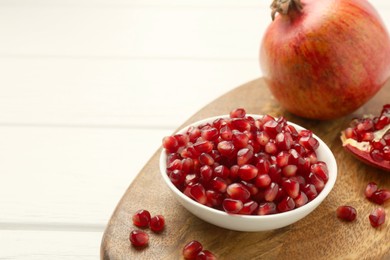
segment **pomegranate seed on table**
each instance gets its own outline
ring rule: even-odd
[[[150,229],[155,232],[161,232],[164,228],[165,224],[165,220],[163,216],[161,215],[157,215],[153,217],[152,217],[150,221]]]
[[[232,111],[229,118],[217,118],[212,122],[190,127],[183,133],[174,135],[178,144],[169,138],[164,138],[167,156],[167,174],[174,185],[186,195],[204,205],[233,214],[261,215],[278,213],[300,207],[312,200],[321,192],[328,180],[329,176],[326,164],[318,160],[316,152],[319,143],[310,130],[304,130],[298,131],[282,117],[276,118],[266,115],[256,119],[247,115],[245,110],[240,108]]]
[[[198,260],[215,260],[217,259],[215,255],[208,250],[204,250],[200,252],[199,252],[195,259]]]
[[[203,250],[203,246],[202,245],[199,241],[194,240],[192,241],[191,241],[185,245],[182,251],[182,254],[185,259],[196,259],[197,255]]]
[[[132,220],[134,225],[140,227],[148,227],[150,223],[151,217],[149,211],[145,210],[139,210],[133,215]]]
[[[131,232],[129,236],[129,239],[132,245],[136,247],[143,247],[147,245],[149,241],[149,237],[148,234],[143,231],[139,230],[135,230]]]
[[[384,208],[380,207],[375,209],[370,213],[369,218],[369,219],[371,226],[376,228],[380,226],[385,222],[386,218],[386,214]]]
[[[369,183],[368,183],[366,188],[365,190],[365,194],[366,198],[370,199],[372,195],[376,190],[377,192],[378,187],[376,183],[375,182],[371,182]]]
[[[336,210],[336,216],[341,219],[347,221],[353,221],[356,219],[357,213],[356,209],[350,206],[339,206]]]
[[[386,201],[390,200],[390,190],[383,189],[379,189],[374,192],[373,193],[369,199],[371,201],[379,205],[381,205],[385,203]]]

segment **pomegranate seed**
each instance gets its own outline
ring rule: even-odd
[[[239,177],[243,180],[247,180],[246,181],[254,179],[257,175],[258,173],[258,169],[254,166],[250,164],[247,164],[243,165],[239,168],[238,173]]]
[[[168,136],[164,137],[162,142],[163,146],[167,151],[173,153],[171,152],[176,152],[179,146],[179,143],[177,139],[173,136]]]
[[[356,209],[350,206],[339,206],[336,210],[336,216],[341,219],[347,221],[353,221],[356,219],[357,213]]]
[[[232,128],[238,130],[242,132],[246,131],[250,131],[251,127],[251,126],[248,120],[243,118],[233,118],[231,122]]]
[[[299,194],[294,200],[296,208],[300,207],[304,205],[309,201],[307,195],[303,192],[301,191]]]
[[[307,196],[309,200],[310,201],[317,197],[318,193],[316,187],[312,184],[306,184],[302,189],[302,190]]]
[[[315,151],[318,148],[319,144],[318,140],[311,136],[302,136],[299,140],[299,144],[300,144],[307,149],[311,151]]]
[[[291,147],[291,143],[293,142],[292,137],[289,133],[278,133],[275,138],[276,144],[279,150],[289,150]]]
[[[237,163],[240,167],[241,166],[245,164],[250,163],[251,160],[253,156],[253,150],[248,148],[241,148],[237,153]]]
[[[189,139],[190,142],[194,142],[197,138],[201,136],[201,132],[199,128],[194,126],[190,126],[192,127],[189,127],[186,133],[188,135]]]
[[[274,141],[272,140],[271,140],[265,145],[264,149],[266,153],[267,152],[269,154],[273,155],[277,154],[278,150],[276,145]]]
[[[375,209],[370,213],[369,218],[369,220],[372,226],[376,228],[377,227],[378,227],[384,223],[386,218],[386,214],[384,208],[380,207]]]
[[[325,163],[323,162],[317,162],[311,166],[311,171],[318,176],[324,181],[326,182],[328,180],[329,176],[327,167]]]
[[[230,167],[230,179],[234,181],[235,180],[238,178],[238,171],[240,167],[238,165],[234,165]]]
[[[174,170],[168,174],[168,176],[172,183],[177,187],[179,187],[184,183],[185,179],[185,174],[180,170]]]
[[[150,211],[145,210],[141,209],[143,210],[138,210],[133,216],[132,218],[133,224],[139,227],[148,227],[150,222],[151,216],[149,212]]]
[[[250,196],[250,192],[248,190],[243,184],[239,183],[233,183],[229,185],[228,186],[226,191],[230,198],[237,200],[244,201],[248,200]]]
[[[323,180],[315,174],[314,173],[310,173],[308,177],[310,181],[315,187],[317,191],[318,192],[322,191],[323,187],[324,189],[325,184]]]
[[[281,151],[281,153],[280,151],[276,157],[276,163],[279,167],[283,167],[287,165],[288,165],[289,161],[290,154],[286,151]]]
[[[350,127],[346,129],[345,132],[346,138],[349,138],[356,139],[357,134],[356,134],[355,130],[351,127]]]
[[[211,188],[216,191],[221,193],[225,193],[227,188],[227,184],[225,180],[219,177],[214,177],[210,182]]]
[[[254,201],[249,201],[243,204],[243,208],[237,213],[247,215],[251,215],[257,210],[258,206],[258,203]]]
[[[266,201],[271,202],[275,199],[279,189],[279,185],[278,184],[273,182],[274,183],[271,183],[269,187],[265,190],[264,194],[264,198]]]
[[[196,256],[203,250],[203,246],[202,245],[199,241],[194,240],[192,241],[191,241],[185,245],[182,251],[183,257],[186,259],[196,259]]]
[[[177,170],[181,170],[182,166],[182,161],[180,159],[176,159],[170,163],[167,167],[167,170],[170,171]]]
[[[291,197],[287,196],[281,200],[277,206],[277,208],[280,212],[284,212],[292,210],[295,208],[295,203],[293,199]]]
[[[194,163],[193,159],[189,158],[184,158],[185,159],[182,159],[181,164],[181,166],[182,164],[181,169],[184,174],[187,174],[192,172],[194,168]]]
[[[208,204],[209,204],[213,207],[218,207],[222,204],[223,198],[222,194],[213,190],[207,190],[206,192],[207,200]]]
[[[295,176],[297,172],[298,168],[296,165],[285,165],[287,166],[283,167],[282,172],[284,176],[289,177]]]
[[[155,232],[161,232],[164,228],[165,224],[165,220],[163,216],[161,215],[157,215],[153,217],[152,217],[150,221],[150,229]]]
[[[233,133],[232,132],[232,131],[228,125],[223,126],[220,130],[220,135],[223,140],[232,140]]]
[[[129,239],[132,245],[136,247],[142,247],[147,245],[149,241],[149,237],[148,234],[142,231],[138,230],[135,230],[131,232],[129,236]]]
[[[222,204],[224,209],[227,213],[233,213],[231,214],[238,213],[243,207],[243,202],[240,200],[228,198],[225,198]]]
[[[377,149],[373,149],[370,153],[371,158],[375,161],[377,162],[381,162],[384,161],[384,156],[383,152]]]
[[[368,183],[368,184],[365,190],[365,194],[366,198],[369,198],[367,199],[371,198],[372,194],[376,191],[377,191],[378,187],[376,183],[375,182],[372,182]]]
[[[201,167],[199,171],[200,175],[200,180],[201,178],[202,183],[208,183],[211,179],[213,174],[213,170],[212,169],[209,165],[205,165]]]
[[[298,182],[290,179],[287,179],[282,182],[282,186],[288,195],[289,196],[294,199],[297,198],[300,192],[300,186]]]
[[[244,148],[248,145],[249,139],[249,138],[245,133],[235,130],[233,130],[232,142],[233,142],[234,147],[238,148],[239,149]]]
[[[251,182],[249,182],[242,180],[239,182],[244,185],[246,189],[250,192],[251,196],[252,196],[256,195],[259,191],[258,187],[257,187]]]
[[[223,165],[220,165],[214,168],[214,174],[215,176],[223,178],[223,179],[227,179],[229,177],[230,173],[229,167],[228,169],[227,167]]]
[[[197,256],[196,255],[196,260],[215,260],[217,259],[215,255],[211,252],[208,250],[204,250],[200,252],[199,252]]]
[[[184,146],[189,142],[189,139],[187,135],[181,134],[177,134],[175,135],[174,136],[177,141],[178,141],[178,145],[179,147]]]
[[[270,162],[266,159],[261,158],[257,163],[256,166],[258,169],[259,174],[267,174],[269,171],[270,166]]]
[[[230,157],[233,153],[235,151],[235,147],[233,143],[230,141],[223,141],[219,143],[218,144],[217,148],[221,155],[223,156]]]
[[[211,141],[217,139],[219,136],[219,132],[216,128],[212,127],[204,129],[201,130],[201,137],[206,140]]]
[[[209,166],[214,164],[214,162],[215,162],[213,158],[210,154],[205,153],[201,153],[203,154],[200,154],[199,158],[199,162],[203,165],[209,165]]]
[[[261,203],[258,208],[257,214],[260,215],[268,215],[277,213],[276,207],[275,203],[271,202],[264,202],[266,203]]]
[[[237,108],[233,110],[232,110],[229,115],[230,115],[230,118],[244,118],[246,116],[246,112],[245,109],[241,108]]]
[[[373,193],[369,199],[371,201],[379,205],[381,205],[385,203],[386,201],[390,199],[390,191],[385,189],[379,189],[374,192]]]
[[[213,147],[213,146],[212,142],[203,140],[205,141],[200,141],[195,143],[193,146],[197,153],[198,151],[199,155],[201,153],[208,153],[212,151]]]
[[[281,170],[278,166],[273,164],[274,165],[270,165],[268,173],[272,181],[272,182],[279,183],[281,179]]]
[[[257,132],[256,136],[256,140],[260,145],[264,146],[268,143],[270,139],[269,135],[265,132],[263,131],[259,131],[261,132]]]
[[[279,123],[274,120],[269,120],[271,121],[267,121],[263,126],[264,131],[272,138],[275,138],[277,134],[281,132],[282,128],[282,127]]]
[[[268,187],[271,183],[271,179],[269,175],[267,174],[260,174],[262,175],[258,175],[255,179],[255,185],[260,188],[264,188]]]
[[[206,204],[207,200],[207,199],[204,187],[199,183],[193,184],[190,188],[189,192],[192,198],[201,204]]]
[[[227,125],[227,120],[223,118],[218,118],[212,123],[212,127],[213,126],[218,129],[220,129],[225,126]]]

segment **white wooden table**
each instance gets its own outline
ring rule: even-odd
[[[162,137],[171,133],[190,116],[209,102],[240,84],[261,76],[257,58],[260,40],[267,25],[271,22],[269,7],[271,0],[12,0],[0,0],[0,259],[97,259],[103,230],[120,198],[138,172],[160,145]],[[370,0],[380,13],[390,29],[390,4],[384,0]]]

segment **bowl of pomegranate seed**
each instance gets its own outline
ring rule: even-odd
[[[231,230],[251,232],[270,230],[287,226],[310,214],[327,196],[331,192],[337,177],[337,165],[333,154],[327,145],[311,131],[288,121],[284,117],[275,118],[269,115],[261,115],[247,114],[244,109],[238,108],[226,115],[207,118],[194,123],[163,139],[163,150],[160,157],[160,171],[163,179],[179,203],[196,216],[212,224]]]

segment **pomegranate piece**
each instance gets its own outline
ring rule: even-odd
[[[129,239],[132,245],[136,247],[143,247],[147,245],[148,245],[149,239],[149,238],[148,234],[143,231],[139,230],[135,230],[131,232],[129,236]]]
[[[191,241],[185,245],[182,251],[182,254],[185,259],[196,259],[197,255],[203,250],[203,246],[202,245],[199,241],[194,240],[192,241]]]
[[[347,221],[353,221],[356,219],[357,213],[356,209],[350,206],[339,206],[336,210],[336,216],[341,219]]]
[[[152,217],[150,221],[150,229],[155,232],[161,232],[164,228],[165,224],[165,220],[163,216],[161,215],[157,215],[153,217]]]
[[[344,148],[349,152],[362,161],[368,164],[386,171],[390,171],[390,148],[389,144],[390,136],[390,104],[388,104],[383,107],[381,114],[377,116],[368,115],[362,119],[356,119],[351,122],[350,126],[341,133],[341,138]]]
[[[134,225],[140,227],[148,227],[150,223],[151,217],[150,212],[142,209],[143,210],[139,210],[133,215],[132,220]]]
[[[166,173],[173,184],[187,196],[204,205],[233,214],[262,215],[279,213],[303,206],[315,198],[324,188],[329,178],[329,173],[326,164],[317,158],[316,150],[320,144],[310,130],[302,130],[298,131],[282,117],[277,118],[267,115],[256,119],[247,115],[245,110],[240,108],[232,111],[229,118],[218,118],[213,121],[190,127],[187,130],[173,136],[164,138],[163,145],[167,154],[167,164]],[[376,144],[375,149],[381,149],[390,143],[390,137]],[[357,132],[369,129],[368,125],[362,124]],[[364,139],[371,139],[367,134]]]
[[[375,209],[370,213],[369,217],[370,225],[376,228],[383,224],[384,223],[386,218],[386,214],[384,208],[380,207]]]
[[[215,255],[211,252],[208,250],[204,250],[200,252],[199,252],[197,256],[196,255],[196,260],[215,260],[217,259]]]

